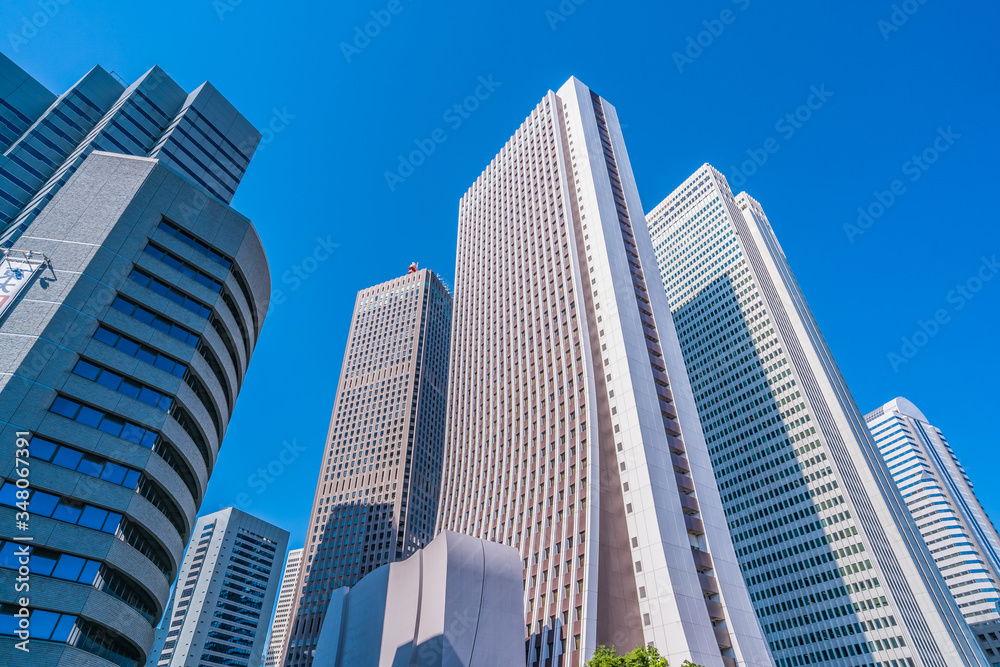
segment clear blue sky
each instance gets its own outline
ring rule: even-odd
[[[403,274],[411,260],[453,279],[458,199],[546,91],[575,74],[618,108],[644,205],[648,211],[701,164],[709,161],[729,176],[751,153],[768,158],[741,186],[762,203],[863,412],[901,394],[914,401],[949,438],[992,516],[1000,520],[1000,478],[997,474],[1000,277],[983,283],[970,301],[951,291],[975,277],[984,257],[1000,255],[997,215],[998,81],[1000,7],[995,2],[930,0],[901,3],[917,10],[892,31],[892,0],[811,3],[716,0],[704,3],[566,0],[569,16],[559,14],[559,1],[470,3],[399,0],[400,12],[348,62],[340,45],[391,3],[381,0],[267,4],[259,0],[176,0],[172,3],[6,0],[0,10],[0,49],[53,90],[61,93],[97,63],[131,81],[157,63],[189,90],[208,79],[258,127],[285,125],[254,159],[233,204],[256,223],[268,253],[275,287],[285,298],[266,321],[202,511],[236,503],[242,492],[253,501],[246,509],[291,531],[291,546],[302,545],[356,290]],[[448,139],[392,192],[384,174],[440,127]],[[887,358],[941,309],[945,320],[912,358],[894,370]],[[898,179],[896,201],[850,242],[844,228]],[[281,454],[284,441],[295,441],[304,451],[263,489],[250,476]],[[490,76],[500,85],[466,119],[444,114]],[[289,271],[313,254],[319,237],[340,246],[296,287]],[[833,93],[799,126],[776,123],[808,101],[812,86]],[[926,172],[910,159],[933,147],[940,128],[953,134]],[[21,21],[47,7],[51,15],[35,35]],[[688,62],[676,58],[705,30],[702,49]]]

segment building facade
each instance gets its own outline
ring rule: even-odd
[[[681,345],[736,550],[757,613],[779,667],[808,664],[949,667],[984,664],[983,657],[946,588],[882,460],[760,205],[746,194],[733,195],[722,174],[705,164],[648,215],[649,230],[678,331]]]
[[[0,61],[1,104],[7,148],[0,162],[0,199],[13,206],[2,213],[9,249],[0,271],[0,463],[4,479],[0,491],[0,664],[17,664],[22,656],[11,621],[16,613],[31,614],[31,658],[41,664],[133,667],[145,663],[208,483],[268,307],[270,280],[266,256],[254,226],[164,153],[137,156],[100,152],[95,148],[117,148],[117,127],[128,122],[120,111],[149,124],[138,110],[176,86],[164,76],[153,90],[151,74],[110,101],[81,84],[50,103],[40,86],[6,61]],[[223,164],[228,146],[244,139],[250,125],[205,83],[194,96],[178,93],[179,101],[153,126],[164,151],[179,141],[192,156],[205,151]],[[29,548],[32,574],[30,600],[23,613],[14,587],[20,548]],[[17,169],[46,176],[41,164],[55,170],[38,189],[22,189],[9,179]],[[84,127],[74,110],[109,123]],[[25,499],[30,520],[23,527],[14,521]],[[105,81],[98,89],[114,88],[97,69],[83,81]],[[15,488],[19,470],[28,476],[29,489]],[[30,470],[19,464],[18,451],[30,452]],[[86,100],[105,111],[99,117]]]
[[[271,625],[269,642],[264,658],[263,667],[275,667],[281,664],[287,639],[290,619],[295,603],[296,588],[304,549],[300,548],[289,552],[283,573],[273,621]]]
[[[308,529],[284,664],[290,667],[311,666],[323,619],[335,589],[352,585],[379,566],[406,558],[429,542],[434,533],[441,478],[452,300],[449,290],[433,271],[412,267],[406,275],[358,292]]]
[[[974,493],[972,482],[940,430],[931,424],[919,409],[907,399],[899,397],[866,415],[865,419],[889,471],[960,610],[978,638],[985,633],[996,633],[1000,619],[1000,536]],[[995,645],[979,640],[992,663],[1000,658]]]
[[[207,81],[189,95],[159,67],[154,67],[127,88],[103,68],[95,67],[65,93],[55,96],[6,57],[0,54],[0,181],[0,241],[9,248],[93,151],[99,151],[154,158],[223,203],[229,204],[262,135]]]
[[[601,644],[625,649],[651,642],[676,666],[687,659],[707,667],[772,665],[736,561],[637,193],[615,109],[575,78],[545,96],[460,201],[449,407],[440,527],[516,547],[523,560],[525,629],[528,665],[580,666]]]
[[[266,642],[267,628],[279,586],[281,559],[287,546],[288,532],[234,508],[227,508],[199,518],[186,553],[171,600],[147,663],[147,667],[197,667],[214,664],[236,667],[259,667]]]
[[[519,552],[511,547],[445,530],[406,560],[380,566],[355,586],[334,591],[317,645],[315,665],[325,667],[396,667],[404,664],[425,667],[524,667],[521,595],[522,583]]]

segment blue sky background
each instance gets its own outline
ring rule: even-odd
[[[890,0],[811,3],[752,0],[673,3],[591,0],[530,2],[440,3],[399,0],[400,13],[348,61],[340,46],[390,3],[380,0],[267,4],[259,0],[175,0],[169,4],[83,0],[6,0],[0,10],[0,49],[55,92],[62,92],[97,63],[131,82],[156,63],[190,91],[207,78],[259,128],[280,127],[254,158],[233,205],[254,221],[267,249],[275,285],[285,297],[267,319],[202,509],[207,513],[249,497],[246,509],[291,531],[291,547],[303,542],[356,291],[404,273],[411,260],[453,279],[458,199],[544,94],[575,74],[618,108],[644,207],[650,209],[705,161],[729,176],[771,137],[779,147],[741,186],[762,203],[862,411],[867,412],[899,394],[912,399],[949,438],[992,516],[1000,519],[1000,478],[997,474],[1000,276],[988,281],[961,307],[951,291],[977,274],[985,257],[1000,255],[996,209],[998,81],[1000,6],[984,1],[907,0],[912,14],[893,31],[879,29],[895,11]],[[448,138],[392,192],[384,175],[438,127]],[[898,178],[907,189],[852,243],[843,229]],[[908,362],[894,370],[887,358],[942,308],[948,320]],[[908,159],[933,145],[940,127],[960,136],[914,183],[904,170]],[[457,128],[443,114],[489,77],[500,84]],[[807,102],[813,85],[834,93],[792,135],[775,123]],[[272,482],[259,483],[252,476],[293,441],[304,450]],[[340,246],[297,286],[290,272],[315,252],[318,238]],[[705,20],[719,34],[700,36],[704,47],[679,68],[675,59],[706,29]],[[50,14],[35,35],[22,21],[47,8]]]

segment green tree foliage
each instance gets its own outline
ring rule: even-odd
[[[658,650],[653,646],[638,646],[625,655],[619,655],[614,647],[599,646],[590,661],[586,663],[585,667],[668,667],[667,659],[659,655]],[[681,667],[701,667],[686,660]]]

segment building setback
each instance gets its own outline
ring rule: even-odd
[[[452,299],[448,289],[433,271],[412,266],[408,274],[358,292],[308,528],[284,664],[290,667],[311,666],[326,609],[335,589],[352,585],[379,566],[406,558],[433,539],[441,479]]]
[[[516,546],[523,560],[525,626],[528,665],[582,665],[600,644],[626,649],[651,641],[675,666],[687,659],[707,667],[772,665],[738,568],[653,253],[616,113],[611,105],[574,78],[541,101],[460,201],[449,405],[440,528]]]
[[[58,98],[0,53],[0,144],[4,151],[0,158],[0,241],[8,248],[75,172],[91,152],[99,151],[154,158],[218,200],[229,205],[262,135],[209,83],[204,83],[189,95],[160,68],[155,66],[127,88],[103,68],[97,66]]]
[[[275,667],[281,664],[287,639],[290,618],[295,604],[296,587],[304,549],[300,548],[289,552],[283,573],[273,621],[271,625],[270,638],[263,662],[263,667]]]
[[[278,587],[281,557],[287,546],[288,532],[234,508],[227,508],[198,519],[184,559],[172,598],[146,667],[197,667],[208,664],[257,667],[266,644],[267,624],[273,610]]]
[[[188,96],[156,67],[126,90],[98,67],[58,99],[6,59],[0,58],[0,113],[5,153],[0,159],[0,223],[11,255],[0,267],[0,453],[4,481],[0,486],[0,616],[10,621],[18,610],[16,538],[31,537],[31,659],[38,664],[136,667],[145,663],[207,486],[268,307],[271,280],[263,248],[252,223],[227,205],[229,193],[206,188],[212,173],[230,171],[234,190],[260,134],[207,83]],[[30,451],[29,525],[17,526],[17,449]],[[0,623],[0,664],[18,664],[22,658],[9,621]],[[130,146],[126,131],[152,149],[102,153]]]
[[[975,495],[971,481],[940,429],[930,424],[921,411],[907,399],[898,397],[865,416],[879,451],[959,608],[992,663],[1000,658],[995,639],[987,643],[988,634],[1000,630],[1000,536]]]
[[[759,204],[745,193],[734,196],[722,175],[706,163],[648,215],[649,229],[670,302],[734,543],[756,611],[779,667],[808,664],[949,667],[986,664],[918,533],[878,451]]]

